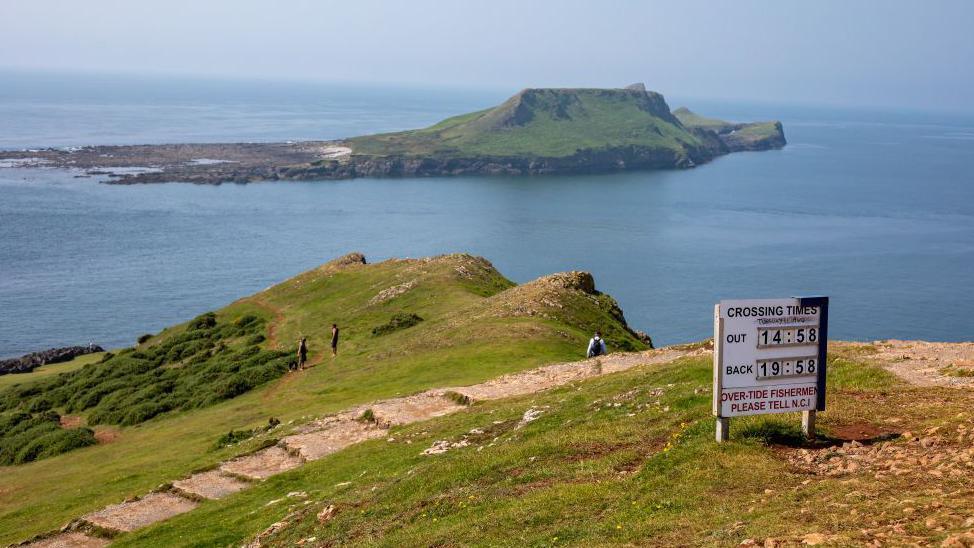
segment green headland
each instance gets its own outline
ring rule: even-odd
[[[109,183],[138,183],[178,181],[211,184],[274,180],[311,180],[367,177],[442,176],[472,174],[510,174],[519,175],[595,173],[630,170],[689,168],[732,152],[782,148],[786,143],[781,122],[732,123],[700,117],[683,108],[672,113],[662,94],[648,90],[640,83],[623,88],[587,89],[542,88],[522,90],[496,107],[455,116],[423,129],[348,138],[339,140],[286,143],[190,144],[86,147],[69,153],[62,150],[0,152],[0,159],[21,160],[31,165],[63,166],[110,173],[112,168],[152,166],[148,172],[114,174]]]
[[[566,272],[516,286],[484,259],[462,254],[368,264],[354,253],[154,335],[132,347],[15,377],[0,390],[0,457],[0,542],[81,540],[125,546],[466,545],[715,545],[860,544],[910,538],[925,544],[955,540],[974,527],[969,517],[974,503],[969,477],[974,457],[974,393],[962,387],[911,384],[889,372],[887,364],[904,364],[902,345],[837,343],[830,349],[828,409],[819,416],[820,440],[804,441],[797,416],[781,415],[734,419],[729,443],[713,443],[710,342],[653,350],[648,336],[630,329],[616,300],[596,289],[594,278],[584,272]],[[584,361],[585,344],[595,329],[605,333],[610,354]],[[93,444],[42,444],[54,431],[90,432]],[[288,372],[300,336],[309,338],[310,369]],[[192,478],[235,486],[217,495],[197,496]],[[331,323],[342,327],[337,358],[329,350]],[[23,436],[13,417],[32,428],[47,419],[40,436]],[[968,352],[962,346],[937,347],[937,354]],[[227,465],[255,460],[262,470]]]

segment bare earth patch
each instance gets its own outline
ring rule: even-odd
[[[101,444],[113,443],[120,435],[120,432],[117,428],[109,426],[101,426],[95,429],[94,438]]]
[[[62,415],[60,418],[60,425],[62,428],[69,429],[77,428],[81,427],[85,425],[85,421],[83,417],[76,415]]]
[[[952,376],[944,373],[952,370],[965,369],[967,364],[974,368],[974,342],[952,343],[917,341],[907,341],[891,339],[869,343],[839,342],[829,344],[838,351],[866,351],[869,359],[882,366],[912,384],[920,386],[954,386],[965,387],[974,386],[974,377]]]
[[[83,521],[93,526],[112,531],[121,532],[129,532],[191,510],[198,506],[197,502],[169,493],[151,493],[137,500],[110,506],[96,512],[83,516]]]
[[[892,475],[897,476],[919,473],[932,478],[951,477],[959,478],[974,475],[974,423],[962,423],[957,426],[954,432],[945,431],[938,426],[921,433],[904,432],[905,444],[886,441],[875,444],[863,444],[857,441],[847,442],[840,446],[814,450],[802,449],[792,453],[789,459],[792,464],[798,468],[817,475],[834,476],[860,472],[869,472],[879,481]]]

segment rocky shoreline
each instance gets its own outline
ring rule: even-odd
[[[48,349],[43,351],[35,352],[16,358],[0,360],[0,375],[8,374],[29,373],[38,367],[45,365],[69,361],[79,356],[105,351],[102,347],[93,344],[85,346],[74,346]]]

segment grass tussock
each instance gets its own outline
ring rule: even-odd
[[[459,405],[466,406],[470,406],[473,402],[469,396],[451,390],[444,393],[444,397],[450,400]]]
[[[372,408],[367,408],[358,418],[358,420],[365,423],[376,424],[378,423],[378,419],[374,412]]]
[[[940,373],[945,376],[954,377],[974,377],[974,367],[966,367],[954,364],[940,369]]]

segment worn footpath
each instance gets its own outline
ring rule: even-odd
[[[426,420],[465,409],[470,403],[534,393],[576,381],[625,370],[636,366],[668,363],[683,357],[709,354],[709,349],[698,346],[678,346],[636,353],[613,354],[583,361],[562,363],[502,376],[477,385],[434,389],[410,396],[377,401],[309,422],[275,445],[225,462],[213,469],[199,472],[177,480],[141,497],[133,498],[85,515],[71,522],[59,531],[28,542],[26,546],[47,548],[104,547],[113,536],[142,528],[196,508],[200,501],[220,499],[274,475],[282,473],[341,450],[355,443],[386,436],[390,427]]]

